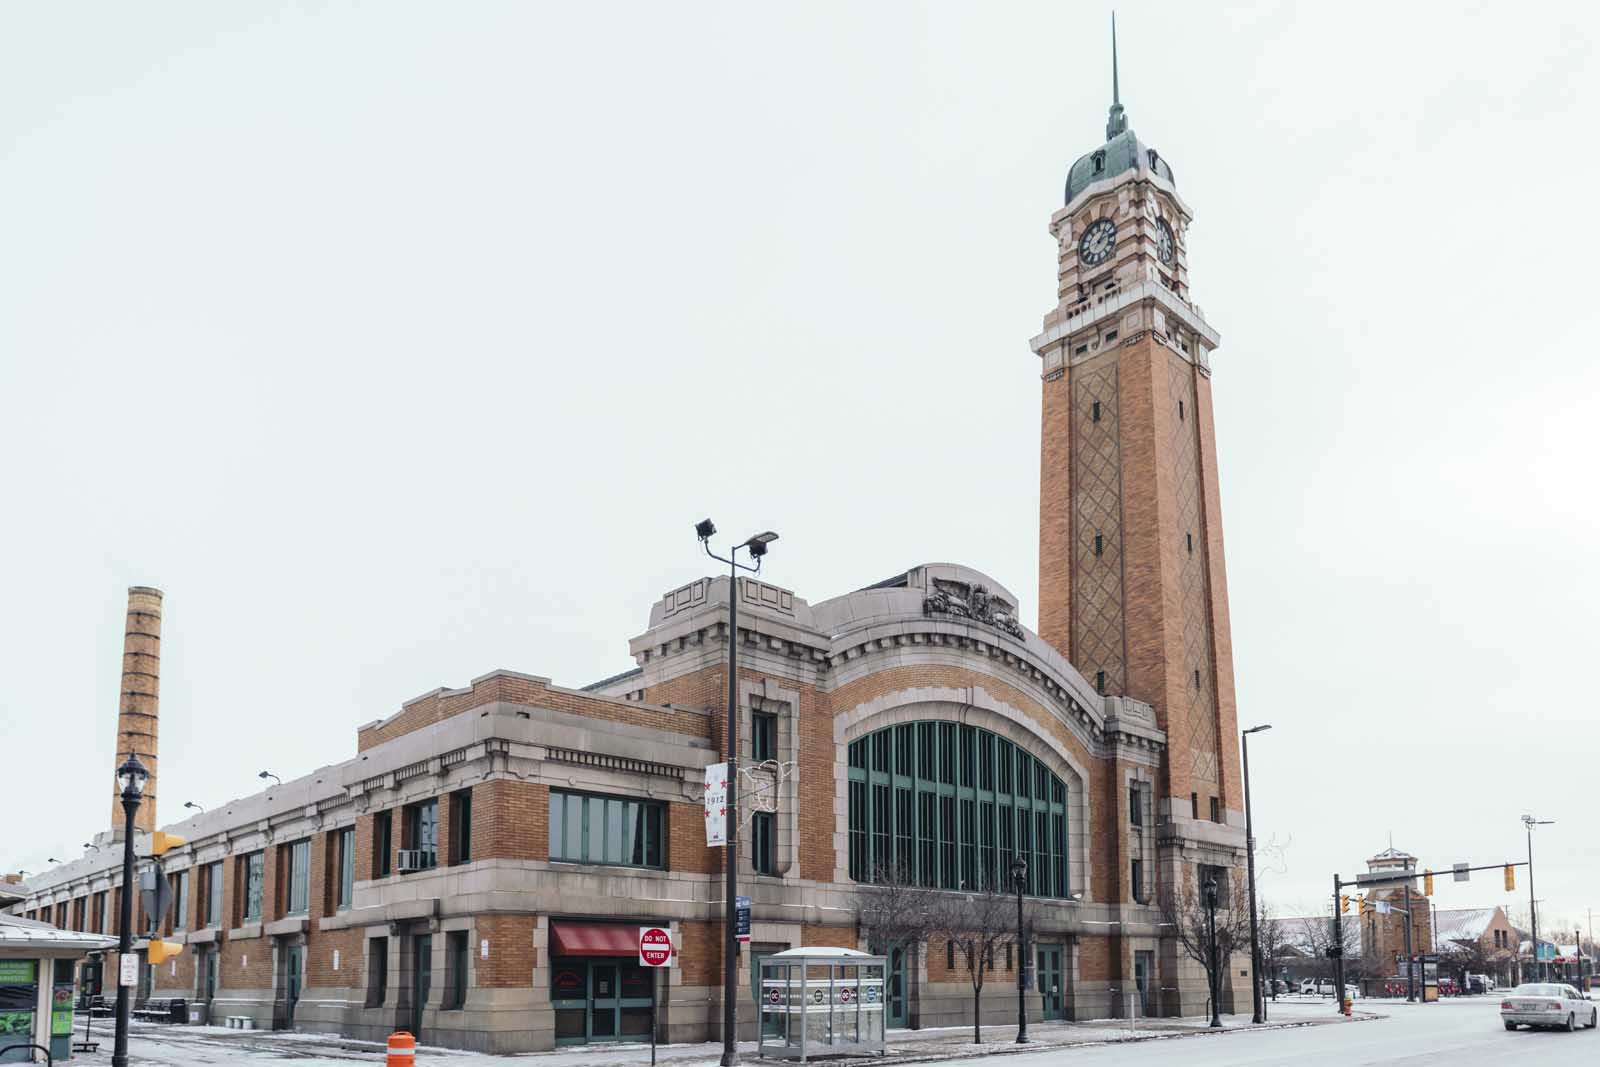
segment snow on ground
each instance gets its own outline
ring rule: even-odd
[[[385,1050],[379,1044],[345,1040],[336,1035],[234,1030],[211,1026],[170,1026],[134,1023],[130,1040],[130,1058],[139,1067],[207,1067],[224,1064],[236,1067],[290,1063],[298,1067],[351,1067],[355,1063],[382,1064]],[[650,1062],[649,1045],[600,1045],[506,1057],[423,1046],[418,1049],[417,1067],[506,1067],[507,1061],[524,1062],[531,1067],[642,1067]],[[1080,1024],[1031,1023],[1029,1049],[1061,1048],[1070,1045],[1097,1046],[1180,1036],[1206,1030],[1206,1018],[1139,1020],[1099,1020]],[[904,1062],[970,1059],[973,1049],[970,1026],[892,1032],[890,1058]],[[1281,1002],[1269,1006],[1269,1025],[1277,1027],[1339,1022],[1328,999]],[[720,1060],[720,1044],[701,1043],[659,1046],[657,1062],[674,1067],[714,1067]],[[1017,1051],[1014,1025],[983,1027],[984,1055]],[[86,1066],[110,1064],[110,1027],[96,1026],[94,1037],[103,1042],[97,1053],[80,1056],[72,1062]],[[758,1063],[755,1043],[740,1045],[745,1062]],[[1248,1015],[1225,1018],[1229,1029],[1249,1027]],[[1188,1043],[1164,1040],[1159,1043],[1169,1048]],[[834,1064],[864,1061],[832,1060]]]

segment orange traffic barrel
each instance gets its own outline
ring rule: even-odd
[[[409,1032],[399,1031],[388,1037],[386,1067],[412,1067],[415,1061],[415,1038]]]

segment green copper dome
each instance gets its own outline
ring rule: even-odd
[[[1081,157],[1070,167],[1065,186],[1065,203],[1070,203],[1089,185],[1145,166],[1169,183],[1176,184],[1170,165],[1153,149],[1144,144],[1132,130],[1124,129],[1113,136],[1100,148]]]
[[[1113,102],[1109,110],[1105,143],[1100,148],[1081,157],[1069,169],[1065,190],[1065,203],[1069,204],[1085,189],[1092,184],[1145,166],[1170,184],[1176,184],[1172,169],[1158,153],[1144,144],[1128,126],[1125,110],[1121,104],[1117,57],[1115,18],[1113,13],[1112,24],[1113,66]]]

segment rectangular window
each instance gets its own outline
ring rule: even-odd
[[[1197,819],[1199,818],[1198,794],[1192,791],[1191,799],[1192,818]]]
[[[1101,401],[1094,401],[1092,405],[1092,422],[1099,423],[1101,416]]]
[[[302,840],[285,846],[289,864],[287,885],[288,895],[286,915],[303,915],[308,911],[310,844],[309,840]]]
[[[776,837],[775,812],[755,812],[752,821],[752,862],[754,871],[759,874],[768,875],[776,875]]]
[[[373,878],[384,878],[390,875],[393,853],[393,813],[389,811],[382,811],[375,814],[373,825],[373,862],[371,874]]]
[[[554,861],[663,869],[665,863],[664,826],[664,806],[660,803],[551,790],[550,858]]]
[[[407,853],[400,872],[430,869],[437,865],[438,831],[438,799],[431,799],[406,806],[404,810],[405,821],[402,851]]]
[[[468,980],[468,931],[450,931],[446,936],[448,982],[443,1006],[445,1010],[459,1010],[465,1007]]]
[[[244,857],[244,907],[243,916],[245,920],[260,920],[262,916],[262,907],[264,888],[264,853],[259,851]],[[220,888],[220,878],[218,884]]]
[[[355,862],[355,828],[345,828],[338,833],[338,847],[339,875],[336,899],[336,909],[344,909],[351,906],[353,899],[353,889]]]
[[[946,965],[947,971],[953,971],[955,967],[955,944],[953,940],[947,940],[946,945],[947,950],[946,955]]]
[[[1106,686],[1106,674],[1104,670],[1100,670],[1096,672],[1095,688],[1097,692],[1104,694]]]
[[[765,712],[752,712],[751,739],[752,757],[757,763],[777,760],[777,715]]]
[[[1094,539],[1094,554],[1097,558],[1103,554],[1103,535],[1100,533],[1096,533]]]
[[[1215,823],[1220,823],[1222,820],[1219,801],[1217,797],[1213,796],[1209,798],[1210,808],[1210,820]]]
[[[871,871],[868,858],[867,801],[868,788],[866,782],[853,780],[849,784],[849,854],[850,876],[856,882],[870,882],[875,872]],[[553,858],[559,854],[557,847],[557,794],[552,794],[552,839],[551,854]]]
[[[1132,859],[1131,864],[1131,882],[1132,898],[1135,902],[1143,903],[1145,899],[1143,880],[1143,861],[1139,859]]]
[[[218,927],[222,925],[223,889],[223,864],[219,861],[209,864],[205,869],[205,879],[207,896],[205,926],[210,927]]]
[[[917,884],[931,888],[937,886],[937,869],[935,836],[937,797],[933,792],[919,792],[917,796],[917,808],[918,820],[917,831],[918,845]]]
[[[459,865],[471,861],[472,792],[470,788],[452,793],[450,800],[450,865]]]
[[[383,1005],[386,1000],[389,938],[385,937],[376,937],[367,939],[368,951],[368,984],[366,1002],[366,1007],[378,1007]]]
[[[1129,824],[1136,827],[1143,827],[1142,796],[1138,783],[1129,785],[1128,799],[1129,803]]]
[[[187,912],[189,897],[189,888],[191,875],[189,871],[182,871],[172,877],[173,895],[173,903],[169,925],[169,931],[180,932],[187,929]]]

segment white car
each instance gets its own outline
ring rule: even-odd
[[[1521,1025],[1564,1028],[1569,1031],[1582,1027],[1593,1028],[1600,1024],[1600,1009],[1571,985],[1548,983],[1521,984],[1509,992],[1501,1004],[1500,1013],[1506,1030],[1515,1030]]]

